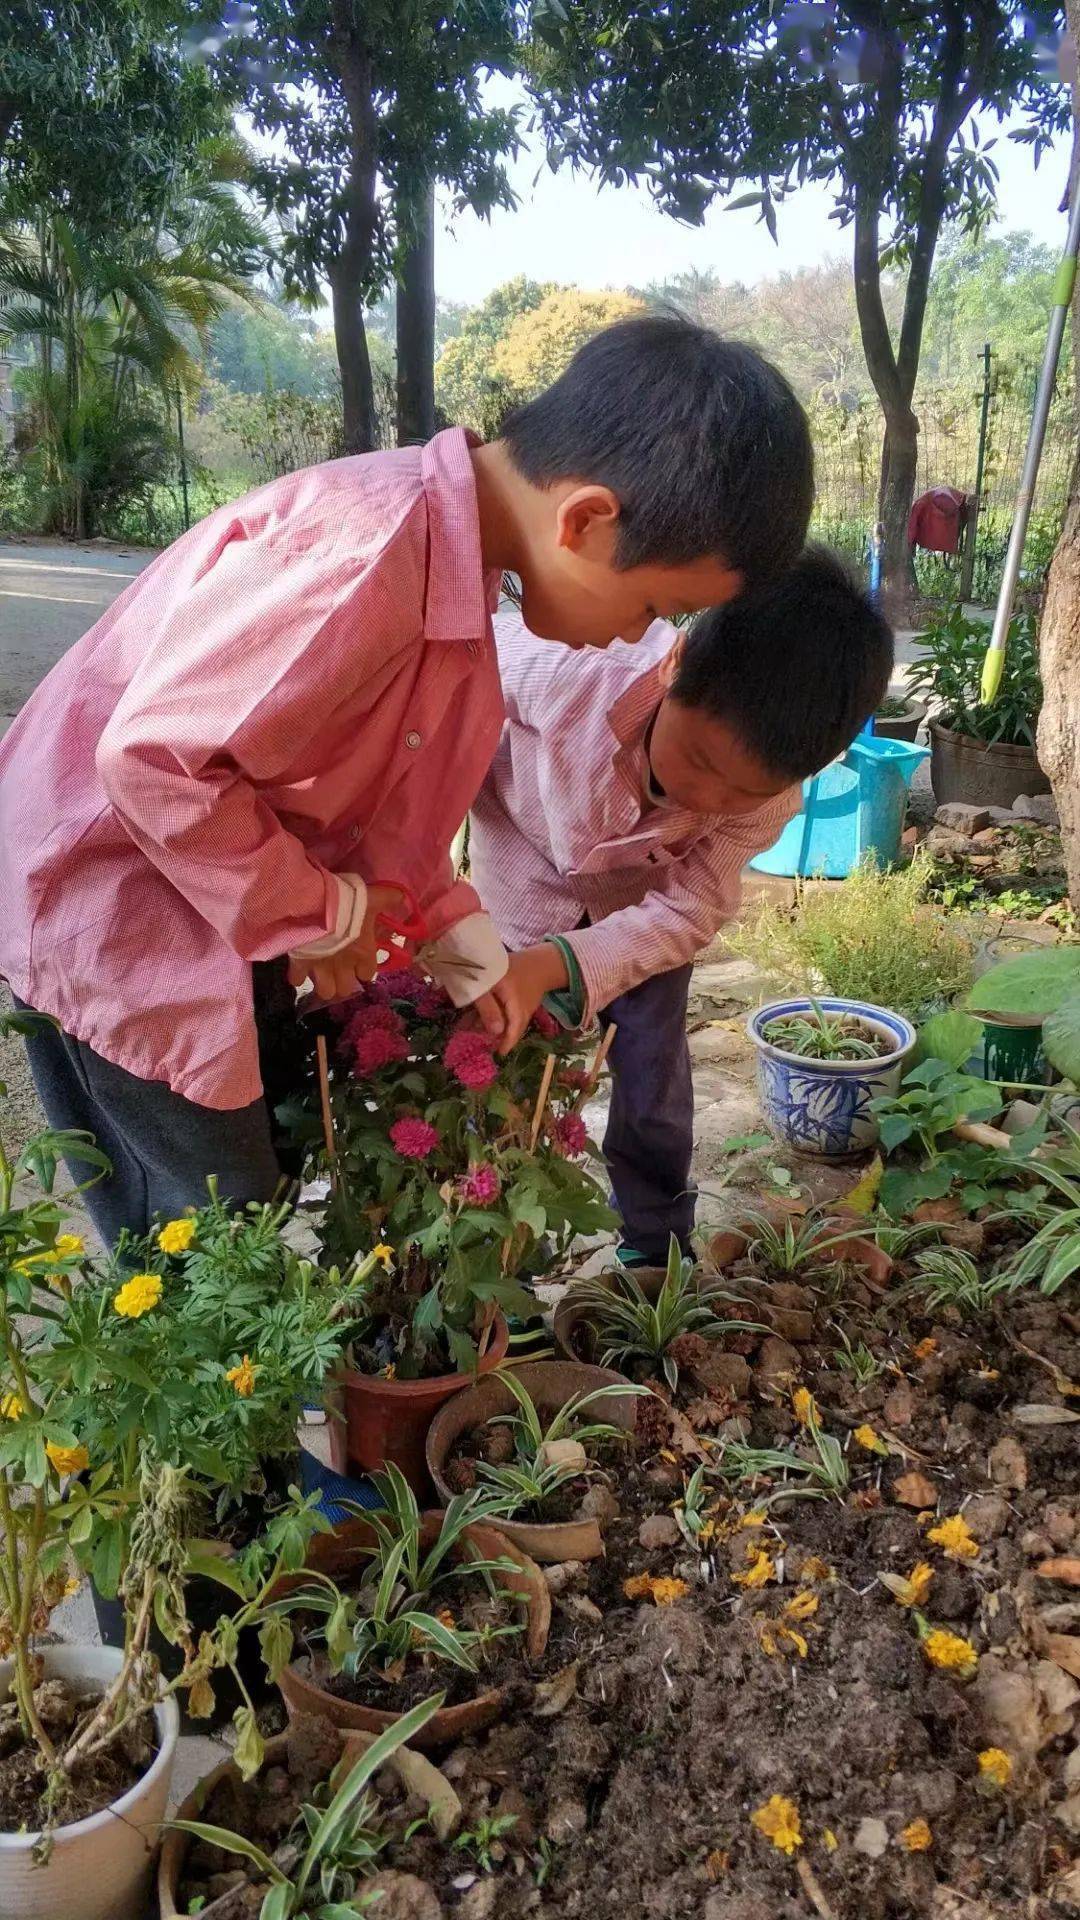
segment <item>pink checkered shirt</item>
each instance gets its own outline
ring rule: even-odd
[[[484,574],[468,436],[454,428],[421,449],[342,459],[274,481],[205,519],[148,567],[42,683],[0,744],[0,969],[18,995],[111,1061],[213,1109],[241,1107],[260,1094],[250,966],[320,939],[338,926],[338,872],[410,885],[436,936],[478,910],[476,893],[452,877],[449,848],[494,752],[504,717],[490,617],[499,581]]]
[[[554,933],[566,936],[581,968],[589,1017],[643,980],[691,960],[738,909],[741,871],[750,856],[770,845],[801,802],[797,787],[749,814],[725,817],[647,805],[646,729],[663,695],[661,667],[678,634],[667,622],[657,621],[634,648],[617,642],[604,651],[570,654],[533,637],[512,609],[496,615],[496,637],[507,717],[497,754],[470,818],[471,877],[508,947],[521,948]]]

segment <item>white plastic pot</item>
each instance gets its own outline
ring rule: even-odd
[[[141,1920],[147,1909],[153,1864],[165,1812],[179,1730],[177,1702],[169,1698],[155,1708],[159,1748],[150,1768],[127,1793],[107,1809],[56,1830],[49,1864],[35,1866],[32,1855],[37,1835],[0,1833],[0,1920]],[[42,1649],[46,1677],[64,1678],[79,1692],[96,1693],[114,1681],[124,1660],[121,1650],[104,1647],[58,1645]],[[9,1694],[13,1662],[0,1662],[0,1700]]]

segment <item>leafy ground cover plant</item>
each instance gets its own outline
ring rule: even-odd
[[[1038,1163],[1039,1187],[1011,1198],[1009,1219],[1018,1214],[1035,1229],[1028,1241],[1015,1252],[1004,1271],[1007,1284],[1014,1289],[1034,1284],[1046,1295],[1054,1294],[1080,1271],[1080,1132],[1067,1123],[1062,1123],[1063,1143],[1041,1155]]]
[[[980,1317],[991,1311],[995,1300],[1012,1285],[1005,1271],[983,1272],[969,1253],[959,1248],[942,1245],[920,1251],[915,1257],[912,1289],[923,1297],[928,1308],[934,1312],[951,1306],[966,1316]]]
[[[717,1317],[718,1306],[746,1304],[742,1296],[696,1279],[694,1259],[682,1255],[677,1239],[672,1234],[664,1282],[654,1302],[650,1301],[630,1268],[612,1274],[610,1287],[598,1281],[584,1282],[575,1292],[586,1306],[595,1329],[601,1365],[616,1366],[630,1377],[644,1373],[648,1377],[660,1373],[673,1393],[679,1382],[679,1364],[671,1349],[681,1337],[690,1333],[713,1340],[732,1332],[766,1332],[758,1323]]]
[[[851,1238],[853,1229],[849,1226],[842,1228],[819,1209],[812,1209],[802,1217],[789,1216],[779,1223],[765,1212],[753,1209],[740,1215],[739,1230],[747,1235],[746,1257],[762,1269],[789,1277],[817,1269],[825,1264],[824,1255]]]
[[[771,1021],[763,1030],[763,1038],[774,1046],[803,1058],[827,1061],[864,1060],[878,1058],[892,1050],[893,1042],[874,1032],[866,1023],[855,1016],[825,1012],[818,1000],[813,999],[810,1013],[786,1015]]]
[[[966,991],[972,976],[972,944],[966,933],[925,902],[932,869],[928,860],[918,855],[907,868],[882,873],[870,859],[859,863],[841,889],[816,892],[798,882],[795,909],[765,904],[754,917],[725,931],[725,940],[732,952],[752,963],[765,977],[790,990],[865,1000],[917,1020]]]
[[[936,719],[948,729],[988,743],[1035,746],[1035,732],[1042,699],[1035,614],[1017,614],[1010,623],[1004,673],[1000,689],[991,705],[981,701],[981,678],[988,637],[984,622],[968,618],[958,606],[917,635],[920,651],[907,676],[911,693],[934,702]]]
[[[328,1162],[314,1081],[307,1101],[287,1115],[309,1148],[309,1170],[334,1175],[319,1232],[330,1257],[341,1264],[377,1250],[383,1269],[368,1285],[370,1331],[354,1345],[355,1364],[365,1373],[388,1370],[402,1380],[475,1366],[478,1336],[496,1308],[526,1317],[536,1309],[518,1276],[546,1271],[559,1263],[573,1238],[614,1224],[603,1189],[585,1164],[593,1152],[577,1106],[587,1086],[585,1043],[543,1020],[504,1061],[495,1055],[490,1038],[464,1024],[439,989],[414,974],[400,970],[385,975],[351,1003],[337,1033],[331,1095],[336,1148],[333,1166]]]
[[[802,1454],[787,1448],[757,1448],[738,1441],[724,1441],[713,1469],[724,1481],[752,1489],[756,1507],[765,1511],[778,1502],[800,1498],[844,1498],[850,1481],[847,1459],[839,1442],[824,1430],[815,1398],[805,1389],[797,1389],[793,1397],[794,1412],[806,1438],[806,1449]],[[764,1485],[772,1487],[760,1500],[757,1491]]]

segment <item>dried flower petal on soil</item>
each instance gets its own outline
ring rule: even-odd
[[[1010,1782],[1014,1764],[1009,1754],[1001,1748],[992,1747],[981,1751],[978,1755],[978,1762],[981,1780],[992,1787],[1003,1788]]]
[[[888,1447],[870,1424],[863,1424],[854,1430],[854,1439],[863,1448],[874,1453],[887,1457],[889,1452]]]
[[[819,1412],[813,1396],[807,1388],[800,1387],[792,1394],[792,1403],[796,1417],[801,1425],[808,1427],[813,1424],[820,1424]]]
[[[714,1849],[707,1856],[705,1862],[705,1869],[708,1879],[713,1882],[719,1881],[728,1870],[730,1863],[730,1854],[727,1850]]]
[[[907,1607],[917,1607],[924,1604],[934,1577],[933,1569],[927,1562],[918,1562],[906,1577],[886,1572],[879,1573],[879,1580],[900,1604]]]
[[[784,1608],[785,1619],[805,1622],[817,1613],[820,1603],[818,1596],[808,1591],[800,1591],[787,1602]]]
[[[925,1819],[918,1818],[905,1827],[900,1836],[901,1843],[908,1852],[923,1852],[929,1850],[933,1843],[933,1838],[931,1830]]]
[[[938,1628],[928,1628],[922,1638],[923,1651],[930,1663],[944,1671],[953,1673],[959,1680],[973,1677],[978,1667],[978,1655],[972,1644],[966,1639],[947,1630]]]
[[[687,1582],[675,1578],[654,1576],[644,1573],[625,1580],[622,1590],[628,1599],[652,1599],[658,1607],[670,1606],[688,1592]]]
[[[828,1852],[832,1853],[837,1850],[839,1843],[836,1835],[831,1828],[825,1828],[822,1833],[822,1842]]]
[[[832,1584],[835,1580],[835,1571],[822,1559],[816,1555],[810,1555],[802,1562],[799,1577],[805,1582],[813,1584]]]
[[[790,1857],[803,1844],[798,1810],[792,1801],[781,1795],[774,1795],[751,1815],[751,1824],[778,1849]]]
[[[920,1362],[930,1358],[937,1352],[938,1346],[937,1340],[931,1336],[927,1336],[918,1342],[912,1349],[913,1357]]]
[[[978,1557],[980,1549],[966,1521],[961,1515],[953,1515],[942,1520],[928,1532],[927,1539],[941,1547],[947,1557],[960,1562],[970,1562]]]
[[[765,1526],[767,1519],[767,1512],[763,1509],[753,1509],[740,1516],[737,1524],[742,1529],[758,1529]]]
[[[759,1588],[776,1579],[776,1566],[774,1561],[764,1549],[755,1547],[747,1542],[747,1555],[750,1563],[745,1571],[732,1575],[733,1583],[750,1590]]]

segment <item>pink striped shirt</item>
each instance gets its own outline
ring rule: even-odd
[[[149,566],[41,684],[0,744],[0,968],[17,994],[111,1061],[214,1109],[246,1105],[260,1093],[250,967],[336,931],[340,873],[410,885],[437,935],[478,910],[476,893],[453,878],[448,850],[497,745],[503,714],[491,620],[499,578],[484,574],[468,437],[455,428],[420,448],[344,459],[281,478],[206,518]]]
[[[471,815],[469,851],[472,878],[508,947],[521,948],[556,933],[567,937],[581,968],[589,1017],[643,980],[691,960],[738,909],[741,871],[750,856],[770,845],[802,800],[796,787],[748,814],[722,817],[648,805],[645,733],[664,692],[660,669],[678,634],[667,622],[657,621],[633,648],[617,642],[605,650],[571,655],[531,636],[514,610],[496,616],[496,637],[507,717],[497,754]]]

